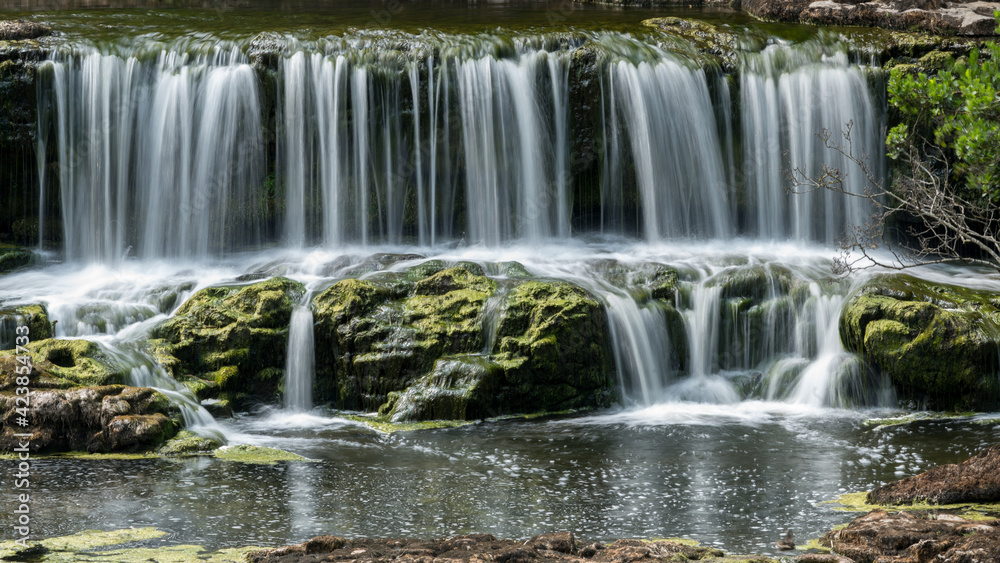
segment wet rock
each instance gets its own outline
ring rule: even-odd
[[[26,335],[29,342],[47,339],[52,337],[52,327],[46,307],[42,304],[25,305],[0,308],[0,331],[4,332],[0,336],[0,350],[8,350],[16,348],[17,327],[27,327],[28,331]]]
[[[29,424],[26,428],[19,425],[17,407],[24,406],[13,393],[0,393],[0,418],[3,422],[3,430],[0,436],[0,451],[11,452],[21,442],[30,441],[32,452],[60,452],[64,451],[111,452],[140,451],[155,447],[174,435],[179,425],[167,397],[152,389],[113,385],[96,387],[86,387],[67,390],[36,390],[31,394]],[[15,438],[16,433],[30,433],[30,438]]]
[[[160,363],[176,378],[183,381],[194,377],[211,383],[200,388],[199,399],[216,398],[228,401],[239,408],[252,401],[272,401],[276,399],[284,373],[291,310],[305,292],[302,285],[286,278],[279,277],[249,285],[206,288],[198,292],[178,309],[175,316],[153,329],[150,342]]]
[[[935,467],[920,474],[887,484],[870,492],[866,502],[873,504],[909,504],[923,500],[931,504],[990,503],[1000,502],[1000,445],[994,445],[980,452],[971,458],[959,464],[949,464]]]
[[[854,520],[845,528],[828,533],[819,541],[837,553],[859,563],[961,563],[1000,561],[1000,522],[995,520],[972,522],[956,516],[946,514],[932,515],[907,512],[889,513],[883,510],[876,510]]]
[[[498,282],[484,275],[482,266],[466,263],[450,266],[431,260],[403,271],[338,282],[314,298],[317,353],[317,400],[331,400],[339,407],[377,411],[394,422],[451,419],[466,420],[516,413],[530,413],[597,406],[610,403],[610,364],[604,332],[605,320],[599,303],[583,290],[569,284],[506,278],[503,293],[497,293]],[[487,299],[500,303],[496,321],[487,325],[485,311]],[[501,265],[486,267],[492,271],[503,270]]]
[[[9,249],[7,250],[0,250],[0,273],[8,273],[27,266],[31,264],[33,260],[33,253],[24,249]]]
[[[98,386],[123,383],[128,375],[127,368],[116,364],[101,346],[93,341],[79,340],[47,339],[28,343],[27,350],[31,359],[30,384],[33,389],[60,388],[68,388],[82,386]],[[17,386],[18,368],[24,365],[18,358],[15,350],[0,351],[0,391],[13,391]]]
[[[998,384],[995,376],[1000,338],[1000,300],[996,294],[949,285],[928,283],[906,275],[877,277],[851,298],[840,316],[840,334],[845,347],[860,354],[873,367],[889,377],[901,399],[914,401],[939,410],[986,410],[997,404]]]
[[[22,20],[0,20],[0,41],[5,41],[33,39],[51,34],[52,31],[50,27],[39,23]]]
[[[996,22],[991,14],[1000,7],[1000,3],[992,2],[968,1],[946,2],[942,0],[879,0],[868,2],[821,0],[786,0],[779,2],[764,0],[749,0],[742,2],[743,9],[755,16],[763,19],[843,26],[869,26],[900,30],[919,30],[935,33],[954,34],[968,36],[995,36]]]
[[[168,441],[159,448],[158,453],[165,455],[189,455],[210,452],[224,445],[217,440],[196,435],[189,431],[185,430],[178,433],[175,437]]]
[[[568,554],[572,554],[576,553],[576,543],[574,535],[570,532],[542,534],[534,537],[529,540],[526,545],[537,551],[551,551]]]
[[[321,536],[300,544],[250,552],[246,559],[252,563],[366,560],[374,563],[403,562],[440,563],[453,562],[536,563],[593,561],[624,563],[634,561],[655,561],[672,562],[696,560],[725,562],[748,561],[771,562],[765,558],[716,559],[724,557],[724,553],[718,550],[668,541],[620,540],[606,547],[600,544],[590,544],[587,556],[566,550],[576,543],[572,533],[563,532],[537,536],[526,542],[499,540],[488,534],[473,534],[433,540],[397,539],[347,539],[330,536]]]

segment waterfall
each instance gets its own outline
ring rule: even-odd
[[[313,405],[313,382],[315,367],[315,356],[313,326],[313,314],[307,300],[304,304],[297,305],[293,310],[289,330],[288,350],[286,363],[285,408],[292,411],[309,411]]]
[[[622,396],[643,405],[650,405],[663,400],[666,380],[670,377],[672,369],[669,351],[671,339],[663,313],[654,307],[642,307],[631,297],[609,292],[603,296],[609,315],[611,335],[616,367],[621,382]]]
[[[170,402],[178,407],[184,420],[184,428],[199,435],[217,440],[223,444],[227,443],[226,433],[205,408],[200,405],[191,391],[167,374],[161,367],[150,361],[146,361],[139,365],[133,366],[130,371],[129,384],[138,387],[147,387],[152,388],[166,396]]]
[[[154,60],[93,52],[59,54],[42,66],[41,88],[51,88],[56,116],[54,128],[66,255],[71,260],[117,261],[130,247],[141,257],[205,256],[261,242],[262,200],[258,193],[263,181],[264,145],[256,74],[237,49],[226,51],[220,48],[209,54],[191,55],[175,51],[164,51]],[[45,151],[48,130],[39,135],[39,151]]]
[[[858,157],[871,157],[870,163],[876,176],[881,175],[882,117],[883,111],[875,107],[865,73],[860,67],[849,65],[844,52],[818,58],[779,43],[750,58],[740,74],[744,159],[743,171],[748,201],[748,232],[763,238],[786,238],[832,242],[842,235],[846,224],[863,225],[870,215],[862,198],[854,198],[824,190],[790,195],[776,186],[788,186],[785,168],[800,169],[811,177],[818,176],[824,164],[847,173],[843,189],[849,193],[864,194],[866,178],[855,170],[847,157],[827,148],[818,135],[825,129],[831,131],[831,144],[847,144],[842,133],[850,123],[853,154]]]
[[[694,236],[724,238],[734,231],[720,144],[716,131],[716,123],[704,71],[700,69],[694,70],[666,58],[654,64],[643,62],[637,65],[624,61],[612,65],[609,77],[620,101],[621,122],[631,150],[631,157],[641,198],[642,218],[647,240]],[[613,158],[629,158],[622,152],[617,152]],[[625,164],[614,164],[615,169],[624,170]]]

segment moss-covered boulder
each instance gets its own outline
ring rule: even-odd
[[[230,401],[237,408],[253,401],[275,401],[284,376],[289,326],[292,308],[301,298],[305,289],[300,283],[279,277],[250,285],[213,287],[199,291],[180,307],[175,315],[152,331],[150,343],[158,360],[174,377],[183,382],[194,382],[199,399],[216,398]]]
[[[180,456],[187,456],[211,452],[224,445],[217,440],[200,436],[188,430],[182,430],[175,436],[164,444],[158,449],[158,453],[165,455]]]
[[[494,291],[496,284],[474,267],[458,266],[441,270],[412,282],[413,273],[367,280],[344,279],[320,294],[313,301],[316,321],[317,373],[317,396],[322,400],[331,400],[343,408],[375,411],[389,400],[389,393],[402,390],[431,370],[435,360],[443,356],[481,350],[483,343],[482,310],[486,300]]]
[[[24,249],[4,249],[0,251],[0,273],[8,273],[31,264],[33,260],[33,253]]]
[[[525,280],[522,276],[503,276],[499,282],[484,275],[484,268],[474,264],[446,265],[433,260],[401,272],[340,281],[318,295],[313,302],[316,322],[317,398],[343,408],[376,411],[395,422],[441,419],[469,420],[512,413],[529,413],[606,405],[610,402],[610,365],[605,337],[606,319],[599,303],[582,289],[569,284]],[[506,272],[506,268],[486,266],[487,271]],[[496,318],[488,322],[488,308]]]
[[[26,305],[7,307],[0,307],[0,328],[3,332],[0,336],[0,350],[7,350],[15,348],[18,327],[26,326],[28,330],[26,335],[29,342],[47,339],[52,337],[52,327],[46,307],[41,304]]]
[[[507,296],[497,330],[497,344],[492,357],[503,367],[506,387],[497,398],[511,412],[527,413],[609,405],[612,401],[610,375],[612,362],[606,328],[608,324],[601,304],[587,291],[566,282],[528,281],[514,287]]]
[[[22,426],[19,419],[24,415],[16,410],[24,406],[13,393],[6,391],[0,394],[0,418],[3,422],[3,430],[0,436],[0,451],[11,452],[22,442],[30,442],[31,452],[61,452],[65,451],[114,452],[139,451],[154,448],[177,433],[179,423],[167,397],[152,389],[117,385],[86,387],[65,390],[36,390],[31,394],[28,426]],[[18,433],[31,434],[28,438],[16,437]]]
[[[99,386],[123,383],[128,375],[128,368],[117,364],[100,344],[86,340],[47,339],[28,343],[27,348],[31,361],[30,386],[35,389],[56,388],[63,389],[82,386]],[[15,350],[0,351],[0,391],[12,391],[16,386],[17,368],[24,365],[18,358]]]
[[[842,312],[840,323],[841,337],[845,347],[860,354],[870,365],[890,377],[901,398],[941,410],[977,410],[993,408],[997,405],[998,387],[996,375],[1000,338],[1000,295],[955,286],[925,282],[908,275],[876,277],[853,296]]]

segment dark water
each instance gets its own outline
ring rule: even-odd
[[[281,463],[271,466],[228,463],[206,458],[131,461],[47,460],[36,462],[38,536],[67,534],[91,528],[116,529],[131,526],[156,526],[171,533],[169,543],[198,543],[210,548],[295,543],[317,535],[434,537],[467,532],[489,532],[501,537],[522,538],[548,531],[571,530],[584,539],[605,540],[624,537],[687,537],[734,552],[769,553],[779,533],[790,526],[802,543],[852,519],[852,513],[835,511],[826,501],[842,493],[863,490],[940,463],[959,461],[995,439],[998,427],[962,421],[927,422],[877,429],[863,424],[865,414],[840,411],[806,413],[773,403],[744,403],[735,407],[675,404],[589,417],[552,420],[486,422],[460,428],[382,434],[336,418],[266,415],[244,419],[233,427],[243,440],[286,449],[319,461],[312,463]]]
[[[429,29],[452,33],[485,33],[501,29],[514,32],[580,30],[646,33],[650,29],[640,24],[645,19],[664,16],[695,17],[718,25],[749,26],[786,38],[805,39],[819,33],[815,26],[762,23],[738,11],[726,8],[674,6],[658,8],[626,7],[560,0],[473,1],[425,0],[176,0],[0,0],[0,16],[25,18],[49,24],[56,33],[56,40],[85,39],[96,41],[116,41],[129,36],[144,36],[159,39],[208,35],[229,40],[244,40],[264,31],[292,34],[302,39],[344,34],[359,29],[397,30],[413,33]]]

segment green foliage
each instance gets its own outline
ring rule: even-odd
[[[943,62],[943,69],[935,74],[907,72],[906,68],[894,68],[891,72],[888,89],[890,103],[900,114],[902,122],[891,129],[886,143],[890,158],[898,159],[915,151],[930,156],[939,163],[949,162],[953,180],[965,187],[961,196],[973,200],[984,199],[994,203],[1000,202],[1000,45],[991,42],[981,51],[975,48],[966,59]],[[1000,11],[997,16],[1000,23]]]

